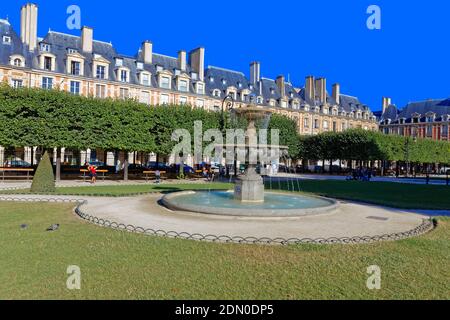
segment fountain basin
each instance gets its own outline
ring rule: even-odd
[[[264,192],[264,202],[259,202],[255,203],[236,200],[233,191],[203,191],[199,192],[193,191],[184,191],[170,194],[163,197],[161,201],[163,205],[172,210],[217,215],[247,217],[296,217],[328,213],[332,213],[338,206],[337,201],[321,197],[301,195],[300,194],[288,193]]]

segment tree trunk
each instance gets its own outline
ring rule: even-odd
[[[61,148],[57,148],[56,155],[56,172],[55,177],[56,175],[56,182],[60,182],[61,180]]]
[[[126,152],[125,151],[124,167],[124,181],[127,182],[128,180],[128,166],[129,162],[128,159],[128,153]]]

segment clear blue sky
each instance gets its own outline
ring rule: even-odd
[[[305,75],[325,76],[328,80],[328,91],[334,82],[341,83],[342,92],[357,96],[375,111],[381,109],[381,96],[391,96],[398,106],[404,106],[407,102],[433,98],[445,98],[450,96],[450,0],[409,1],[375,0],[270,1],[244,0],[148,1],[64,0],[54,1],[35,0],[39,7],[39,36],[44,36],[49,29],[78,35],[79,31],[66,29],[67,7],[72,4],[78,4],[82,11],[82,25],[93,26],[95,39],[112,42],[120,53],[134,55],[143,40],[148,39],[153,42],[155,52],[175,56],[180,49],[190,50],[198,46],[206,47],[206,64],[242,71],[248,74],[250,61],[257,60],[262,63],[262,76],[273,78],[280,74],[290,75],[291,81],[298,86],[303,86]],[[27,1],[3,0],[0,9],[0,18],[8,16],[16,31],[20,29],[20,7]],[[372,4],[380,5],[382,12],[382,30],[370,31],[366,26],[366,8]]]

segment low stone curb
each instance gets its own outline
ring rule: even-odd
[[[10,197],[0,196],[0,201],[5,202],[34,202],[57,203],[76,203],[75,212],[80,218],[96,225],[122,231],[126,231],[134,233],[155,236],[178,239],[201,241],[207,242],[226,243],[248,244],[271,245],[317,244],[367,244],[385,241],[396,241],[418,236],[426,233],[432,230],[436,227],[436,222],[433,218],[423,219],[422,224],[411,230],[403,232],[373,236],[362,236],[338,238],[320,238],[316,239],[306,238],[301,239],[297,238],[292,238],[288,239],[278,238],[273,239],[269,238],[243,237],[236,236],[192,234],[185,232],[180,232],[160,230],[144,228],[137,226],[119,223],[91,215],[82,210],[87,205],[88,201],[84,199],[52,198],[30,198]]]

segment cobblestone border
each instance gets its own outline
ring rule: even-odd
[[[137,226],[120,223],[97,217],[82,210],[87,205],[88,201],[84,199],[52,198],[27,198],[0,196],[0,202],[21,202],[68,203],[72,203],[76,204],[75,213],[82,219],[96,225],[122,231],[127,231],[133,233],[170,238],[221,243],[253,244],[270,245],[316,244],[366,244],[385,241],[395,241],[418,236],[433,230],[437,225],[436,220],[431,218],[423,220],[422,224],[411,230],[403,232],[373,236],[361,236],[337,238],[319,238],[315,239],[307,238],[292,238],[288,239],[280,238],[266,238],[246,237],[219,235],[221,236],[213,235],[192,234],[185,232],[178,232],[144,228]]]

